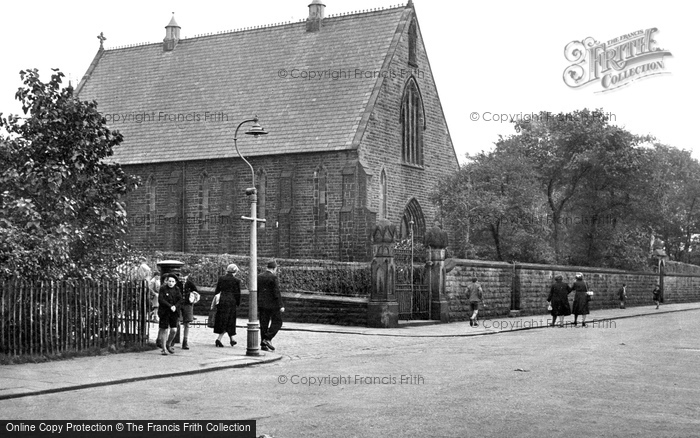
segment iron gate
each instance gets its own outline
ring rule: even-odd
[[[416,248],[412,248],[410,240],[400,242],[395,249],[394,260],[396,271],[395,292],[399,306],[399,320],[429,320],[431,315],[430,284],[426,267],[426,251],[422,247],[416,252]]]

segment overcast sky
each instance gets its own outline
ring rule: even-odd
[[[652,134],[662,142],[683,149],[693,150],[694,157],[700,158],[700,146],[692,129],[698,121],[696,103],[700,95],[697,74],[700,70],[700,63],[693,31],[697,14],[690,9],[692,2],[671,1],[559,2],[506,0],[494,2],[468,2],[415,0],[415,5],[420,26],[454,145],[461,162],[466,154],[490,149],[500,134],[506,136],[514,133],[511,123],[501,121],[501,114],[522,117],[541,111],[558,112],[586,108],[603,108],[617,124],[636,134]],[[85,2],[65,1],[4,2],[0,10],[0,37],[4,43],[0,73],[0,113],[18,113],[22,110],[13,95],[21,84],[18,72],[22,69],[38,67],[47,79],[53,66],[59,68],[77,85],[99,48],[98,34],[104,31],[106,48],[138,43],[162,41],[172,11],[181,27],[181,37],[307,18],[309,1],[281,0],[257,1],[153,1]],[[613,78],[609,76],[605,90],[602,76],[583,87],[573,88],[564,83],[564,70],[572,64],[565,56],[565,47],[573,41],[581,41],[589,37],[614,49],[616,42],[630,42],[654,27],[652,47],[671,53],[663,57],[657,54],[627,65],[621,72],[636,68],[637,77],[650,73],[658,73],[611,91]],[[393,0],[326,0],[326,15],[397,5]],[[616,85],[626,81],[619,77]]]

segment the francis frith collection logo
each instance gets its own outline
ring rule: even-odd
[[[672,56],[671,52],[658,47],[654,38],[657,28],[649,28],[628,33],[602,43],[591,37],[586,38],[581,41],[573,41],[565,46],[565,58],[573,63],[564,70],[563,78],[566,85],[572,88],[579,88],[599,81],[603,89],[597,92],[611,91],[627,85],[636,80],[656,75],[667,73],[664,58]]]

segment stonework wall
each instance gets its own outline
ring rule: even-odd
[[[518,310],[521,315],[546,313],[548,293],[556,275],[562,275],[564,283],[572,284],[576,273],[581,271],[590,290],[594,290],[594,296],[589,305],[591,310],[619,307],[617,292],[623,283],[627,284],[627,307],[652,305],[652,290],[660,281],[659,274],[653,273],[623,271],[582,267],[554,266],[531,264],[514,264],[468,260],[454,260],[456,266],[447,274],[446,292],[450,305],[450,321],[459,321],[466,320],[470,317],[469,304],[466,294],[466,287],[471,281],[471,277],[477,277],[484,290],[484,302],[479,314],[483,317],[496,317],[507,316],[511,310]],[[665,303],[695,302],[700,301],[700,275],[684,274],[668,274],[662,277]],[[569,297],[573,303],[573,292]]]
[[[258,212],[262,216],[261,204],[264,190],[264,218],[267,222],[258,228],[258,250],[261,257],[310,258],[350,261],[369,260],[369,228],[374,225],[374,217],[364,206],[360,189],[364,176],[357,165],[356,152],[345,152],[252,158],[251,162],[258,175],[256,179],[265,181],[265,187],[259,187]],[[252,176],[248,166],[239,159],[218,160],[124,166],[126,171],[141,178],[143,184],[127,198],[127,208],[130,224],[129,241],[136,249],[208,253],[248,254],[249,250],[250,222],[242,220],[240,216],[250,216],[250,202],[244,190],[252,185]],[[325,224],[318,225],[314,213],[314,173],[321,165],[327,172],[327,217]],[[349,192],[353,199],[348,199],[348,189],[343,194],[343,177],[349,167],[354,173],[352,181],[356,189]],[[149,180],[155,185],[155,214],[151,214],[148,187]],[[182,191],[184,186],[186,195],[183,200]],[[260,172],[264,172],[265,178],[260,178]]]
[[[360,160],[371,176],[368,188],[368,208],[374,212],[380,212],[380,177],[383,169],[386,173],[387,193],[387,219],[400,227],[404,211],[411,200],[415,198],[421,209],[428,229],[437,214],[429,195],[438,181],[458,170],[459,166],[440,101],[436,84],[419,28],[417,28],[416,65],[409,65],[409,22],[405,22],[396,50],[389,64],[384,67],[385,76],[381,81],[376,103],[360,147]],[[407,81],[412,77],[417,82],[425,112],[425,128],[422,132],[423,140],[423,166],[402,163],[401,105]]]
[[[282,294],[285,310],[283,317],[283,321],[323,324],[358,326],[367,326],[367,298],[357,297],[332,297],[313,294],[295,294],[286,292]],[[208,314],[214,294],[212,288],[202,288],[201,295],[201,300],[194,308],[195,315],[204,320]],[[241,305],[237,309],[237,318],[248,320],[249,296],[245,290],[241,298]]]

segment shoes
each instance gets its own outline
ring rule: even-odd
[[[232,347],[236,345],[238,343],[234,340],[230,340],[230,344]]]
[[[265,344],[270,351],[275,351],[275,347],[273,346],[269,340],[263,340],[262,343]]]
[[[584,323],[586,322],[582,323],[582,327],[586,327],[586,323]]]
[[[266,351],[270,351],[270,350],[266,344],[261,344],[261,350]]]
[[[166,350],[162,349],[164,350],[161,350],[161,354],[165,356],[168,356],[168,352],[167,354]]]
[[[188,344],[187,340],[184,340],[181,347],[184,350],[189,350]]]
[[[479,325],[478,321],[475,320],[474,323],[474,327],[478,327]]]
[[[472,319],[470,319],[470,326],[473,327],[474,325],[474,320]]]
[[[168,345],[167,350],[170,354],[174,354],[175,352],[175,351],[170,345],[169,347]]]
[[[215,342],[216,347],[222,347],[222,348],[224,347],[220,340],[217,339]]]

